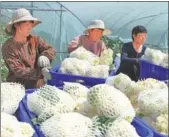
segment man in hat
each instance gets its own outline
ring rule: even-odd
[[[127,75],[134,81],[138,81],[140,73],[140,69],[139,60],[145,52],[146,48],[144,45],[144,44],[146,40],[147,34],[147,30],[144,26],[138,25],[139,26],[135,26],[132,30],[132,32],[131,36],[133,41],[131,42],[125,43],[122,48],[121,59],[120,67],[119,68],[116,73],[116,74],[123,73]]]
[[[39,37],[30,35],[32,28],[42,22],[37,19],[33,17],[32,16],[28,10],[24,9],[21,8],[14,11],[12,15],[12,21],[10,21],[7,25],[5,30],[7,34],[11,36],[2,46],[2,54],[6,65],[9,71],[7,78],[7,82],[17,82],[22,84],[27,88],[38,88],[42,86],[43,86],[44,82],[43,75],[42,76],[43,69],[50,66],[50,61],[51,61],[55,58],[56,53],[55,49],[50,46],[51,45],[46,44],[44,40]]]
[[[99,20],[95,19],[97,20],[92,20],[89,24],[88,28],[83,32],[86,34],[78,36],[73,39],[68,46],[68,51],[69,53],[73,51],[79,47],[79,46],[83,46],[86,49],[90,51],[95,54],[95,55],[100,56],[101,52],[104,50],[105,46],[104,42],[101,39],[101,38],[103,35],[107,35],[111,34],[111,31],[110,30],[105,28],[105,25],[103,21],[101,20]]]

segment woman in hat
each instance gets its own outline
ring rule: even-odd
[[[92,20],[89,25],[87,29],[83,32],[86,34],[78,36],[73,39],[68,46],[68,51],[69,53],[73,51],[79,47],[79,46],[83,46],[86,49],[90,51],[95,54],[95,55],[100,56],[101,52],[104,50],[105,46],[104,42],[101,39],[101,38],[103,35],[107,35],[111,34],[111,31],[110,30],[105,28],[104,22],[101,20]]]
[[[46,44],[44,40],[37,36],[34,36],[30,35],[31,32],[33,28],[34,27],[40,23],[42,23],[37,19],[33,17],[32,17],[29,11],[25,9],[18,9],[13,12],[12,17],[12,21],[10,21],[7,25],[5,30],[7,34],[11,36],[2,46],[2,54],[6,65],[9,71],[8,74],[7,78],[7,82],[16,82],[20,83],[24,85],[26,89],[29,88],[38,88],[44,85],[44,81],[42,73],[43,69],[50,66],[50,62],[55,58],[56,53],[55,49],[50,46],[51,45]]]
[[[125,43],[122,48],[121,59],[120,67],[119,68],[116,73],[116,74],[123,73],[127,75],[134,81],[138,81],[140,73],[140,69],[139,60],[145,52],[146,48],[144,45],[145,41],[146,41],[147,33],[147,29],[143,26],[135,26],[132,30],[132,35],[131,33],[132,39],[134,41],[126,43]]]

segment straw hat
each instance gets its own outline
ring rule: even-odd
[[[12,17],[12,21],[9,22],[6,27],[5,30],[8,35],[14,35],[13,24],[16,23],[24,21],[34,21],[33,27],[34,27],[40,23],[42,22],[37,19],[33,17],[32,16],[28,10],[21,8],[22,9],[18,9],[13,12]]]
[[[105,28],[105,25],[103,21],[101,20],[99,20],[95,19],[97,20],[92,20],[89,24],[89,25],[85,31],[84,30],[84,34],[88,34],[88,30],[91,29],[98,28],[99,29],[103,29],[104,31],[103,30],[103,35],[110,35],[112,33],[111,30]]]

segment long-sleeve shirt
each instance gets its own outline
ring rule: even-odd
[[[7,82],[17,82],[22,84],[27,88],[33,88],[37,87],[35,86],[38,80],[43,78],[41,71],[41,67],[40,69],[37,65],[37,60],[40,55],[43,55],[47,57],[51,60],[55,57],[56,53],[55,49],[50,46],[51,45],[46,44],[44,40],[39,37],[35,37],[36,39],[36,48],[34,49],[38,49],[33,53],[31,55],[28,51],[30,44],[29,40],[25,43],[17,42],[12,38],[9,39],[3,44],[2,49],[2,54],[6,65],[9,71],[7,78]]]
[[[140,67],[138,59],[141,58],[142,54],[143,56],[146,49],[147,48],[143,45],[141,50],[140,53],[136,52],[136,51],[133,46],[132,43],[133,42],[128,42],[130,43],[125,43],[122,48],[121,57],[121,61],[120,66],[116,74],[119,74],[120,72],[125,74],[129,76],[132,80],[137,81],[139,77],[140,69]]]
[[[80,46],[82,46],[86,49],[90,51],[95,54],[95,55],[100,56],[102,51],[105,49],[105,45],[103,41],[101,40],[97,41],[93,41],[89,40],[88,36],[86,35],[81,35],[76,37],[69,43],[68,47],[68,51],[69,53],[73,51],[79,47]]]

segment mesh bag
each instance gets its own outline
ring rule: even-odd
[[[139,137],[139,136],[136,131],[136,130],[130,123],[123,119],[119,118],[118,118],[113,122],[108,124],[107,126],[108,130],[106,132],[105,137]]]
[[[73,111],[76,105],[75,101],[72,98],[69,94],[55,87],[56,86],[45,85],[45,86],[37,90],[31,94],[30,93],[27,97],[27,102],[28,108],[38,116],[38,122],[42,122],[53,115],[58,112],[58,113],[62,113],[71,112]]]
[[[53,116],[52,117],[41,124],[41,129],[45,136],[54,137],[95,137],[93,131],[92,121],[91,119],[80,114],[75,112],[71,113],[59,114],[57,114]]]
[[[164,113],[168,113],[168,88],[164,88],[166,89],[154,89],[147,91],[146,90],[140,93],[138,99],[138,104],[139,112],[140,112],[145,116],[151,116],[155,118],[155,117],[159,116],[159,115]]]
[[[113,50],[109,48],[107,49],[106,49],[102,52],[101,53],[99,64],[102,65],[106,65],[110,66],[113,62]]]
[[[71,82],[64,82],[63,90],[70,94],[74,100],[77,100],[79,98],[86,98],[87,96],[87,91],[88,93],[89,89],[83,85],[79,83]]]
[[[94,66],[90,66],[87,70],[85,76],[93,77],[104,78],[108,77],[109,73],[109,66],[105,65],[98,65]]]
[[[90,105],[95,108],[99,116],[105,116],[111,118],[115,118],[120,116],[121,117],[129,121],[130,122],[132,121],[135,115],[135,112],[132,106],[130,101],[125,94],[124,94],[118,90],[111,86],[104,84],[100,84],[90,88],[90,90],[87,98]],[[121,101],[122,100],[124,101]]]
[[[23,87],[24,86],[18,83],[6,82],[5,83],[1,83],[1,112],[5,112],[9,114],[14,114],[18,107],[20,102],[24,96],[25,94],[25,88]]]

